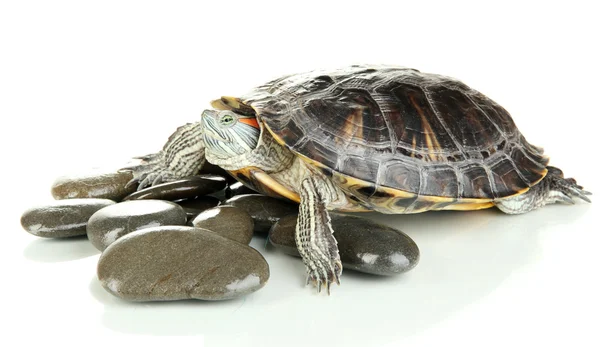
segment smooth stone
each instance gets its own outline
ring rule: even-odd
[[[100,170],[92,170],[86,173],[61,176],[54,181],[51,188],[51,194],[56,200],[79,198],[97,198],[110,199],[118,202],[131,193],[135,192],[135,187],[124,188],[133,177],[132,173],[127,171],[117,172],[108,172]]]
[[[251,247],[228,239],[207,230],[189,227],[166,226],[146,229],[124,236],[105,250],[100,257],[97,269],[98,277],[105,289],[115,296],[132,301],[157,301],[191,299],[212,300],[231,299],[252,293],[265,285],[269,277],[269,267],[262,255]]]
[[[360,217],[330,213],[332,226],[344,268],[377,275],[393,275],[406,272],[415,267],[419,260],[419,249],[415,242],[406,234],[394,228]],[[294,237],[297,216],[289,216],[282,219],[274,226],[269,234],[269,241],[277,248],[290,255],[299,256]]]
[[[122,200],[126,201],[131,200],[154,199],[175,201],[174,200],[188,199],[217,192],[226,188],[226,181],[222,176],[208,175],[199,175],[175,181],[159,184],[136,192],[129,195]]]
[[[210,196],[204,196],[194,199],[190,199],[174,201],[179,205],[185,210],[188,220],[190,220],[202,212],[208,209],[215,207],[220,203],[220,199]]]
[[[228,200],[229,199],[235,196],[241,195],[254,194],[259,194],[256,191],[246,186],[240,182],[237,182],[230,185],[226,188],[225,196]]]
[[[220,176],[225,178],[228,183],[232,183],[237,182],[237,179],[236,179],[232,176],[225,170],[218,166],[212,164],[207,161],[206,161],[202,167],[199,173],[200,174],[208,174]]]
[[[192,221],[192,226],[209,230],[229,239],[245,244],[249,244],[252,238],[254,229],[254,222],[251,216],[243,210],[239,208],[231,206],[220,206],[205,211],[196,216]]]
[[[114,201],[107,199],[67,199],[65,200],[58,200],[46,205],[42,205],[30,208],[24,212],[21,218],[21,224],[26,231],[36,236],[50,238],[61,238],[85,235],[88,221],[93,214],[103,208],[115,204]]]
[[[298,214],[298,206],[297,204],[259,194],[248,194],[246,195],[239,195],[225,201],[222,205],[226,205],[238,207],[247,212],[254,219],[254,230],[257,232],[269,232],[270,228],[281,218],[286,216]]]
[[[103,251],[111,244],[121,237],[134,231],[146,228],[173,225],[184,225],[187,221],[185,212],[182,207],[172,202],[157,200],[141,200],[137,201],[128,201],[112,205],[102,209],[93,214],[89,220],[87,227],[87,234],[90,241],[98,250]]]

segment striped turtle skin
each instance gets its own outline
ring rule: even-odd
[[[345,191],[350,198],[365,208],[386,213],[411,213],[443,209],[471,210],[491,207],[494,200],[524,193],[546,175],[548,159],[541,148],[529,144],[517,128],[508,112],[486,96],[455,79],[406,68],[383,66],[354,66],[331,71],[317,71],[283,77],[264,84],[241,98],[224,97],[216,102],[244,113],[255,113],[277,141],[323,172]]]

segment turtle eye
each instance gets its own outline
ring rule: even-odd
[[[235,121],[235,118],[230,114],[224,114],[219,120],[220,125],[224,126],[228,126],[232,125]]]

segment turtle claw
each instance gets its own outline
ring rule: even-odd
[[[319,294],[324,286],[328,295],[331,295],[331,287],[334,282],[340,285],[340,278],[342,270],[342,264],[339,260],[335,260],[332,262],[327,262],[327,265],[320,263],[318,269],[311,267],[307,267],[308,274],[306,284],[307,285],[312,283],[316,288]]]
[[[149,154],[141,156],[133,157],[133,159],[136,159],[141,160],[145,162],[150,162],[157,159],[158,157],[158,153],[153,153]]]
[[[128,190],[133,187],[137,185],[138,185],[139,181],[138,178],[133,178],[125,185],[125,189]]]
[[[119,171],[128,171],[133,174],[133,178],[126,184],[125,188],[130,188],[133,186],[137,186],[137,192],[148,187],[157,185],[164,182],[170,181],[174,177],[165,167],[161,158],[163,157],[160,153],[156,153],[134,158],[137,159],[141,159],[143,163],[123,168]]]
[[[571,205],[575,204],[575,201],[569,196],[563,193],[562,192],[558,198],[557,196],[557,201],[562,202],[560,203],[571,204]]]
[[[153,181],[152,176],[153,175],[148,175],[138,184],[137,191],[143,190],[143,189],[152,185],[151,182]]]
[[[578,185],[575,179],[571,178],[564,179],[558,178],[555,182],[556,185],[554,189],[559,191],[561,196],[560,195],[559,201],[572,204],[576,203],[572,200],[575,198],[582,200],[586,202],[591,203],[590,197],[589,199],[588,196],[593,194],[591,192],[584,190],[582,186]]]
[[[163,183],[163,176],[161,175],[157,175],[155,179],[153,180],[151,185],[153,186]]]
[[[155,172],[153,171],[147,174],[146,174],[142,181],[138,184],[137,190],[139,191],[148,187],[155,186],[162,183],[167,181],[166,177],[168,177],[167,173],[161,172]]]
[[[343,267],[342,262],[338,260],[334,265],[335,270],[334,273],[335,276],[334,279],[338,286],[341,285],[340,277],[342,272]]]
[[[589,203],[591,203],[591,201],[587,196],[587,195],[591,195],[591,193],[585,191],[577,188],[572,187],[570,190],[573,195],[574,196],[580,199]],[[585,193],[590,193],[588,194]]]

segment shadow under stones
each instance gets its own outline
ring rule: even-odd
[[[264,255],[272,270],[270,281],[263,289],[246,297],[230,301],[212,302],[193,300],[173,302],[131,303],[113,296],[104,290],[95,277],[90,284],[91,294],[105,306],[102,321],[108,329],[131,334],[158,335],[203,335],[206,343],[214,346],[241,342],[245,345],[280,346],[283,340],[287,346],[305,345],[307,341],[318,341],[324,345],[387,345],[425,331],[456,315],[460,311],[491,294],[516,271],[533,262],[540,256],[540,234],[552,226],[569,224],[589,210],[584,206],[568,207],[560,206],[550,206],[521,216],[504,215],[494,210],[463,212],[442,212],[413,215],[389,215],[367,214],[363,216],[402,230],[415,240],[421,251],[420,262],[414,269],[403,275],[382,278],[348,271],[344,273],[341,287],[334,286],[331,296],[315,294],[314,288],[302,286],[305,275],[301,261],[278,252],[256,247]],[[324,330],[332,327],[332,321],[338,327],[344,327],[326,334]],[[261,244],[265,241],[260,236],[253,244]],[[570,232],[566,228],[558,232]]]
[[[46,263],[63,262],[81,259],[95,255],[100,253],[89,241],[86,235],[74,237],[51,239],[42,238],[34,240],[25,247],[23,254],[25,258],[33,261]]]
[[[134,302],[121,299],[107,292],[96,277],[93,277],[89,285],[90,292],[95,299],[104,305],[104,312],[102,318],[103,325],[112,330],[132,334],[166,336],[188,336],[201,335],[208,331],[215,332],[220,331],[224,327],[229,315],[244,305],[247,299],[244,297],[232,300],[217,301],[189,300],[145,302]]]

